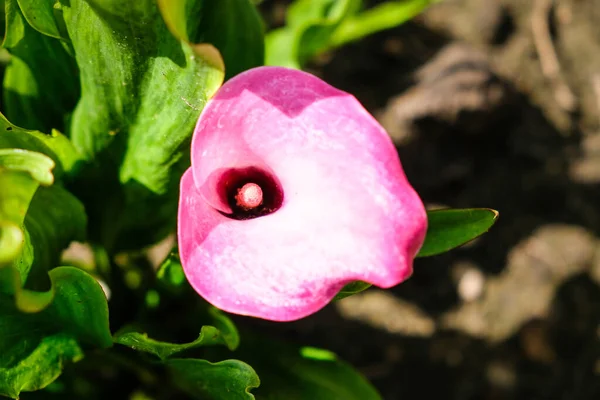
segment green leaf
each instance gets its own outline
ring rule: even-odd
[[[219,310],[215,308],[210,308],[209,312],[214,326],[207,325],[202,327],[199,335],[197,339],[191,342],[182,344],[160,341],[149,338],[147,334],[135,331],[134,327],[126,328],[114,335],[114,342],[131,348],[135,350],[151,353],[164,360],[177,353],[196,348],[205,346],[224,345],[231,350],[235,350],[239,344],[239,336],[234,324],[228,317]]]
[[[127,346],[135,350],[151,353],[164,360],[177,353],[194,348],[219,344],[225,344],[225,341],[218,329],[212,326],[203,326],[197,339],[189,343],[179,344],[164,342],[149,338],[146,333],[134,332],[126,332],[117,333],[114,342],[123,345]]]
[[[161,264],[157,272],[157,277],[159,281],[169,288],[176,290],[186,282],[186,278],[181,263],[177,249],[174,249]]]
[[[47,270],[56,266],[61,251],[74,239],[83,239],[85,235],[86,218],[83,207],[76,198],[59,186],[40,187],[40,185],[52,185],[54,178],[51,172],[55,162],[43,154],[21,149],[0,149],[0,187],[8,189],[0,191],[0,242],[8,244],[0,252],[0,292],[15,296],[16,305],[24,311],[35,312],[45,308],[52,299],[52,294],[46,290],[48,286]],[[21,288],[26,284],[28,289]]]
[[[21,259],[21,264],[30,263],[30,268],[26,283],[30,288],[40,290],[47,285],[47,271],[57,266],[60,260],[61,251],[67,247],[74,240],[81,242],[85,241],[87,220],[84,208],[80,201],[69,192],[58,185],[47,187],[40,187],[36,192],[28,209],[24,225],[28,236],[25,245],[33,256],[32,260],[25,261]]]
[[[53,160],[43,154],[29,150],[0,148],[0,172],[8,172],[6,171],[25,173],[29,174],[33,181],[43,185],[52,185],[54,181],[54,177],[51,171],[55,165]],[[8,215],[18,210],[12,210],[6,207],[0,215]],[[4,192],[3,197],[5,199],[9,196],[13,196],[13,194]],[[10,182],[3,182],[7,186],[2,186],[6,188],[13,186]],[[24,217],[24,213],[18,217]],[[34,185],[35,189],[37,189],[37,185]]]
[[[27,355],[15,364],[8,367],[4,367],[0,366],[0,395],[7,396],[17,400],[21,392],[28,391],[34,391],[42,389],[51,383],[60,376],[62,370],[67,362],[75,362],[83,358],[83,353],[76,340],[66,335],[58,334],[53,336],[49,336],[42,338],[34,349]]]
[[[294,68],[302,68],[306,62],[320,53],[359,39],[379,31],[397,26],[416,16],[431,4],[440,0],[410,0],[382,2],[373,7],[362,12],[358,12],[362,4],[362,0],[296,0],[288,9],[286,20],[286,26],[273,30],[266,35],[266,64],[284,66]]]
[[[488,231],[495,223],[499,215],[494,209],[447,209],[428,211],[428,229],[425,241],[417,256],[418,257],[425,257],[440,254],[462,245],[474,239]]]
[[[62,18],[62,13],[59,0],[17,0],[19,6],[25,18],[29,25],[38,31],[48,36],[67,40],[68,38],[64,29],[64,21]]]
[[[254,5],[248,0],[231,0],[209,1],[187,0],[157,0],[163,17],[167,25],[174,36],[189,43],[209,43],[215,46],[220,52],[224,61],[227,79],[243,71],[264,64],[264,30],[261,19]]]
[[[69,53],[69,47],[65,42],[46,35],[35,30],[27,23],[16,0],[6,0],[6,34],[3,46],[9,50],[11,58],[4,75],[3,96],[3,104],[6,115],[14,123],[23,127],[49,132],[53,129],[64,130],[65,120],[72,111],[79,95],[79,83],[77,67],[73,58]],[[39,21],[44,31],[56,37],[57,31],[48,26],[49,16],[46,10],[49,0],[20,0],[24,10],[28,12],[31,21]]]
[[[331,36],[329,43],[330,47],[338,47],[357,40],[380,31],[398,26],[415,17],[421,13],[430,5],[441,0],[404,0],[402,1],[391,1],[383,2],[361,13],[351,16],[343,21]]]
[[[204,400],[250,400],[256,398],[249,392],[260,385],[260,380],[253,368],[240,360],[227,360],[215,363],[199,359],[173,359],[165,361],[165,364],[172,375],[175,384],[194,398]]]
[[[297,347],[271,340],[245,335],[244,344],[239,351],[239,357],[254,367],[261,379],[261,385],[254,393],[257,399],[266,400],[302,400],[306,399],[317,400],[381,400],[380,396],[364,377],[330,351],[309,347]]]
[[[301,68],[304,63],[317,54],[329,48],[330,37],[343,20],[356,13],[361,4],[361,0],[296,0],[288,9],[286,20],[287,26],[269,32],[266,37],[266,65],[276,65],[294,68]]]
[[[5,148],[14,148],[34,151],[44,154],[49,157],[56,163],[56,167],[53,172],[56,178],[60,178],[65,173],[68,175],[74,175],[81,162],[81,157],[69,139],[54,129],[51,134],[45,134],[39,131],[23,129],[13,124],[7,120],[5,116],[0,113],[0,149]]]
[[[8,221],[0,221],[0,269],[11,263],[14,259],[18,257],[22,249],[24,239],[24,235],[19,226]],[[0,277],[0,292],[2,292],[1,286],[3,281]]]
[[[0,394],[15,398],[23,391],[29,391],[41,389],[56,379],[59,375],[65,363],[79,360],[83,355],[80,345],[84,344],[104,348],[111,346],[112,342],[108,321],[108,306],[102,289],[95,279],[85,272],[74,267],[60,267],[50,271],[53,299],[51,305],[41,312],[33,314],[24,313],[18,309],[10,297],[0,294],[0,367]]]
[[[46,306],[52,297],[46,296],[29,296],[29,292],[21,289],[22,283],[27,279],[31,265],[31,252],[24,251],[27,247],[29,238],[24,228],[24,222],[28,208],[40,184],[51,184],[53,180],[51,170],[55,163],[49,158],[39,153],[18,149],[0,149],[0,187],[6,188],[0,192],[0,241],[3,245],[0,249],[0,293],[5,293],[16,296],[17,303],[33,303],[33,308],[40,309]]]
[[[81,98],[73,115],[70,132],[72,141],[89,162],[75,188],[89,211],[91,239],[105,245],[111,252],[126,249],[138,248],[158,241],[175,228],[179,180],[182,173],[189,165],[189,142],[195,123],[206,102],[222,84],[223,72],[215,59],[216,50],[210,45],[190,45],[175,38],[168,30],[160,14],[155,0],[142,0],[131,2],[104,0],[87,1],[72,0],[62,6],[65,22],[81,72]]]
[[[361,292],[371,287],[371,284],[365,282],[359,281],[355,281],[345,285],[343,289],[334,297],[333,301],[341,300],[342,299],[353,295]]]

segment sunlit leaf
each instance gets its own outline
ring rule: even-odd
[[[43,154],[51,158],[56,165],[53,173],[56,178],[60,178],[63,174],[74,175],[81,160],[81,157],[69,139],[54,129],[51,134],[47,134],[37,131],[24,129],[15,125],[8,121],[4,115],[0,114],[0,149],[5,148],[11,148],[29,150]]]
[[[361,4],[361,0],[297,0],[287,10],[286,26],[269,32],[266,38],[266,65],[276,65],[294,68],[300,68],[308,60],[320,52],[328,48],[331,35],[344,19],[356,13]]]
[[[102,243],[111,250],[135,248],[156,242],[173,229],[175,225],[179,178],[189,163],[188,144],[196,121],[207,100],[220,87],[224,72],[214,65],[210,45],[192,46],[178,40],[168,31],[154,0],[142,0],[134,2],[95,0],[92,6],[83,0],[72,0],[62,5],[65,22],[81,72],[81,98],[73,115],[70,132],[72,141],[89,163],[74,187],[89,212],[92,240]]]
[[[418,257],[425,257],[440,254],[462,245],[474,239],[488,231],[495,223],[499,215],[497,211],[489,209],[444,209],[428,211],[428,228],[425,241],[417,256]]]
[[[0,292],[14,297],[15,304],[22,310],[30,312],[40,311],[48,305],[52,298],[47,271],[57,265],[61,251],[74,239],[83,239],[85,235],[86,219],[83,207],[75,197],[58,185],[52,185],[55,180],[51,171],[55,164],[50,158],[40,153],[27,150],[11,148],[0,148],[0,185],[3,189],[0,193],[0,242],[7,245],[0,250]],[[25,133],[23,138],[30,138],[35,145],[45,146]],[[0,145],[7,134],[0,134]]]

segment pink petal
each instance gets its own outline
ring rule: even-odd
[[[280,321],[296,320],[315,312],[325,306],[345,284],[355,280],[363,280],[386,289],[405,280],[412,273],[412,261],[423,242],[426,230],[426,215],[422,202],[405,177],[393,144],[383,129],[353,96],[332,87],[312,75],[300,71],[276,67],[260,67],[244,72],[227,82],[205,108],[197,124],[192,144],[192,167],[182,177],[178,232],[181,259],[188,280],[198,293],[215,306],[229,312]],[[247,220],[232,219],[222,213],[232,212],[219,189],[220,176],[230,168],[258,167],[273,175],[284,192],[282,207],[271,214]]]

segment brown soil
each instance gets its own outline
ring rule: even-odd
[[[600,26],[600,0],[445,0],[412,22],[322,56],[309,68],[332,84],[354,94],[383,123],[395,141],[408,177],[427,204],[457,207],[491,207],[500,211],[500,220],[490,233],[471,244],[441,256],[416,260],[413,278],[389,291],[373,289],[335,304],[308,319],[287,325],[236,319],[241,324],[258,325],[276,336],[333,350],[364,373],[377,387],[385,399],[600,399]],[[266,0],[265,10],[282,10]]]

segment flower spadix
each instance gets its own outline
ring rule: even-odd
[[[325,306],[345,284],[359,279],[387,289],[410,277],[414,257],[423,243],[427,222],[423,204],[407,180],[392,142],[384,130],[354,97],[305,72],[278,67],[260,67],[242,73],[225,83],[205,107],[195,129],[191,152],[192,167],[182,176],[178,224],[179,251],[186,276],[193,288],[210,303],[228,312],[279,321],[295,320],[315,312]]]

